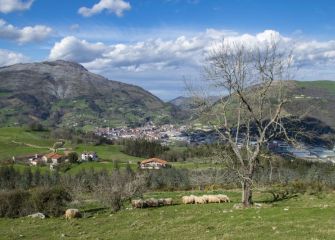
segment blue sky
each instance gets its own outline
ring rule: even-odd
[[[205,49],[214,42],[224,38],[228,38],[259,42],[271,35],[275,35],[289,45],[295,44],[297,58],[300,62],[301,69],[295,78],[307,80],[316,79],[335,79],[335,18],[335,2],[328,0],[283,0],[279,1],[259,0],[113,0],[89,0],[83,1],[55,0],[0,0],[0,65],[8,65],[13,63],[62,59],[80,62],[87,68],[108,78],[138,85],[143,87],[165,100],[182,95],[184,91],[183,78],[198,78],[202,63]]]

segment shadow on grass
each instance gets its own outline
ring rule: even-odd
[[[103,213],[107,211],[108,210],[110,209],[105,207],[104,207],[100,207],[98,208],[94,208],[82,211],[82,213],[84,217],[84,218],[88,218],[92,217],[96,214],[99,213]]]
[[[277,202],[279,202],[287,200],[298,197],[298,194],[296,193],[292,193],[285,191],[269,191],[265,192],[272,195],[272,199],[268,199],[260,201],[257,202],[269,204]]]

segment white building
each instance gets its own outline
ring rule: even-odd
[[[98,155],[94,152],[83,152],[81,155],[81,161],[94,161],[98,160]]]

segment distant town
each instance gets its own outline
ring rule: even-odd
[[[169,124],[159,126],[152,123],[153,122],[149,122],[141,127],[132,128],[128,127],[112,128],[96,128],[95,133],[100,136],[103,136],[111,140],[130,139],[136,139],[143,138],[154,141],[160,141],[162,145],[169,145],[178,143],[180,144],[191,145],[212,144],[220,140],[219,133],[209,126],[200,124],[195,124],[191,126],[183,125],[177,126]],[[276,153],[289,158],[303,159],[309,161],[331,162],[335,164],[335,146],[331,149],[324,146],[317,145],[311,145],[301,142],[293,144],[280,140],[273,140],[268,143],[268,149],[272,152]],[[239,139],[238,147],[242,147],[243,143],[242,139]]]

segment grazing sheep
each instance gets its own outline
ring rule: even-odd
[[[79,210],[77,209],[67,209],[65,213],[65,219],[81,218],[82,216]]]
[[[144,201],[142,199],[138,199],[136,200],[132,200],[131,203],[133,208],[141,208],[145,207]]]
[[[204,195],[202,196],[205,200],[207,204],[208,202],[208,198],[209,200],[210,195]]]
[[[163,202],[164,206],[168,206],[173,204],[173,202],[172,198],[167,198],[163,199]]]
[[[145,201],[148,207],[158,207],[159,205],[158,200],[153,198],[151,198]]]
[[[193,198],[195,199],[194,200],[195,204],[205,204],[206,202],[206,198],[205,198],[201,196],[197,196]]]
[[[195,196],[193,195],[189,195],[191,196],[183,196],[182,198],[182,202],[185,204],[193,204],[195,201]]]
[[[205,195],[207,198],[207,202],[210,203],[220,203],[221,201],[219,197],[215,195]]]
[[[230,202],[230,200],[228,196],[226,195],[220,194],[216,196],[220,199],[220,202]]]
[[[164,203],[164,199],[160,198],[162,199],[158,199],[158,205],[160,206],[164,206],[165,204]]]

